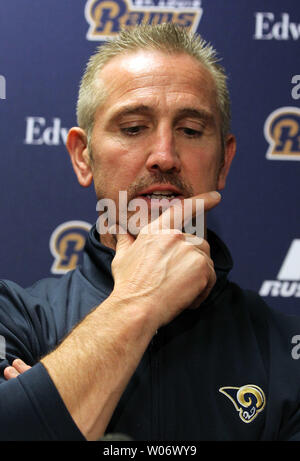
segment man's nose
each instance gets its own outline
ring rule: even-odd
[[[171,129],[160,129],[154,136],[148,151],[149,152],[147,160],[146,165],[149,171],[155,171],[159,170],[163,172],[179,172],[181,168],[181,163],[179,155],[176,149],[176,145],[173,133]]]

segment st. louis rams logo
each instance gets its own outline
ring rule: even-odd
[[[283,107],[272,112],[267,119],[265,123],[264,130],[265,137],[269,144],[269,147],[266,156],[267,159],[274,160],[300,160],[300,108],[294,107]]]
[[[86,36],[88,40],[104,41],[113,36],[117,35],[122,27],[127,29],[140,24],[159,24],[167,22],[171,22],[190,29],[195,32],[201,19],[203,12],[201,5],[201,0],[190,0],[187,2],[160,0],[157,5],[154,1],[150,0],[88,0],[85,7],[85,17],[90,26]],[[171,3],[172,6],[167,6]]]
[[[229,386],[221,387],[219,391],[229,398],[238,412],[240,417],[243,422],[248,423],[252,422],[263,409],[265,408],[266,400],[264,393],[261,388],[255,385],[248,384],[241,387],[235,387]]]
[[[81,254],[84,247],[87,235],[92,225],[83,221],[69,221],[58,226],[51,235],[49,244],[50,246],[50,250],[54,258],[54,261],[51,268],[51,272],[54,274],[63,274],[73,269],[78,265]]]

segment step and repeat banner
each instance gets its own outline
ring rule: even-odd
[[[76,181],[65,145],[68,129],[76,124],[75,111],[79,82],[89,57],[107,38],[116,35],[120,28],[143,22],[153,23],[174,22],[198,32],[216,47],[229,76],[229,84],[232,100],[232,130],[237,138],[238,147],[221,204],[209,214],[209,226],[218,233],[230,249],[235,263],[230,278],[242,286],[259,292],[269,305],[284,312],[300,315],[300,23],[300,0],[39,0],[0,0],[0,209],[1,215],[0,276],[26,286],[43,277],[58,277],[80,263],[86,234],[97,218],[96,199],[93,188],[82,189]]]

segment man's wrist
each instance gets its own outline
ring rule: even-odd
[[[155,334],[160,325],[158,320],[155,315],[155,309],[156,303],[151,299],[145,298],[147,297],[142,298],[132,295],[125,295],[115,290],[113,291],[106,301],[108,309],[114,310],[122,315],[122,321],[128,321],[140,331],[143,331],[143,334],[147,333],[151,337]]]

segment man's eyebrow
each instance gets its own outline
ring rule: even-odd
[[[151,107],[141,104],[138,105],[128,106],[121,108],[114,113],[111,117],[111,120],[116,120],[124,116],[129,115],[139,114],[142,115],[147,115],[153,112],[153,108],[152,110]]]
[[[176,122],[184,118],[189,117],[198,119],[207,122],[205,123],[214,122],[214,118],[213,114],[205,109],[199,109],[187,107],[188,108],[183,108],[179,110],[176,114],[175,119]]]

